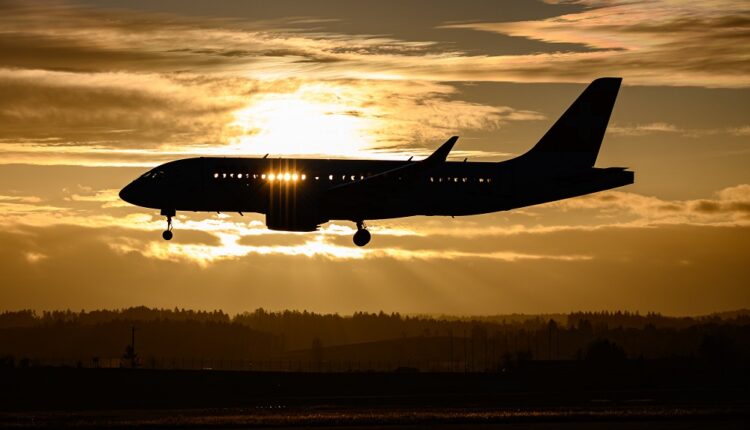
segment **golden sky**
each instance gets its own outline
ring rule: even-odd
[[[238,311],[289,308],[342,313],[385,310],[406,313],[481,314],[617,310],[694,314],[750,307],[750,5],[743,0],[416,1],[112,1],[0,2],[0,309],[86,309],[140,305]],[[269,232],[258,214],[178,214],[173,242],[161,241],[164,220],[156,212],[127,205],[116,197],[119,189],[145,170],[167,160],[198,155],[255,155],[400,159],[426,155],[451,135],[462,136],[450,158],[492,161],[510,158],[530,148],[591,80],[602,75],[625,78],[597,164],[635,169],[637,184],[617,190],[516,211],[452,219],[424,217],[369,222],[374,239],[366,249],[352,246],[353,224],[334,221],[312,234]]]

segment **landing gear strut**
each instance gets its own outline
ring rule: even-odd
[[[162,234],[163,239],[168,241],[172,239],[173,235],[172,230],[172,217],[175,216],[176,212],[175,210],[170,210],[163,209],[160,214],[167,217],[167,228]]]
[[[353,239],[354,244],[361,247],[367,245],[371,238],[371,233],[367,230],[365,225],[363,221],[357,221],[356,224],[357,228],[357,232],[354,234]]]

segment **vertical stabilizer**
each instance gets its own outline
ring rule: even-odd
[[[526,161],[566,168],[585,168],[592,167],[596,160],[621,83],[621,78],[606,77],[594,80],[530,151],[520,157]]]

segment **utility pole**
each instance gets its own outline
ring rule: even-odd
[[[135,351],[135,336],[136,328],[134,324],[131,328],[131,344],[126,347],[125,354],[123,355],[123,359],[130,362],[131,368],[136,368],[138,364],[137,361],[137,355]]]

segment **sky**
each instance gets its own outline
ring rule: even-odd
[[[743,0],[514,0],[208,1],[202,2],[129,0],[32,2],[0,0],[0,310],[96,309],[138,306],[244,311],[294,309],[345,314],[361,311],[464,315],[614,310],[693,315],[750,307],[750,6]],[[596,166],[626,166],[636,172],[636,183],[620,189],[513,211],[457,218],[419,217],[367,222],[374,239],[365,249],[352,245],[353,224],[334,220],[312,234],[267,231],[262,215],[178,213],[172,242],[160,239],[166,221],[155,211],[128,205],[116,193],[132,179],[164,161],[202,155],[394,159],[423,158],[453,134],[461,136],[449,160],[501,161],[531,148],[590,81],[604,75],[624,78]]]

